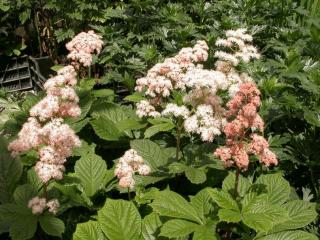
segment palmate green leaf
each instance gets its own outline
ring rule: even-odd
[[[202,216],[208,215],[214,208],[212,202],[213,204],[213,201],[208,191],[208,189],[203,189],[194,196],[190,196],[190,202],[199,213]]]
[[[103,116],[102,116],[98,118],[90,121],[90,123],[94,130],[97,135],[101,138],[108,141],[117,141],[122,137],[125,135],[117,128],[116,124],[107,118]]]
[[[201,224],[203,223],[203,219],[202,217],[197,210],[192,204],[188,202],[181,196],[173,191],[166,190],[161,192],[156,193],[154,201],[150,204],[154,211],[158,213],[161,216],[165,216],[184,219],[193,221],[198,223]]]
[[[130,144],[131,148],[137,150],[138,154],[142,156],[146,163],[150,166],[153,171],[159,168],[159,167],[167,165],[170,159],[170,158],[174,157],[175,153],[172,148],[165,148],[167,149],[162,148],[157,144],[151,141],[151,140],[146,139],[140,140],[142,139],[138,139],[130,142]]]
[[[52,215],[43,215],[39,217],[39,222],[42,229],[46,234],[53,236],[62,237],[62,233],[64,232],[65,228],[64,222],[58,218],[57,218]]]
[[[153,212],[148,215],[142,220],[142,235],[144,240],[156,240],[157,238],[158,232],[162,223],[157,213]]]
[[[160,132],[166,132],[171,130],[176,126],[172,123],[159,123],[161,124],[154,125],[150,127],[145,131],[144,136],[145,138],[149,138],[156,134]]]
[[[98,212],[98,221],[101,228],[105,235],[111,240],[121,240],[125,239],[136,240],[140,240],[141,236],[141,223],[142,223],[140,215],[137,209],[132,202],[121,200],[116,200],[108,199],[105,204],[103,208]]]
[[[97,221],[89,221],[88,222],[82,223],[78,223],[75,231],[73,235],[73,240],[83,240],[87,239],[98,240],[106,240],[106,238],[102,232],[102,231]]]
[[[23,184],[25,185],[21,185],[16,188],[13,195],[15,203],[22,206],[26,207],[28,204],[29,200],[37,195],[37,193],[36,189],[34,189],[32,185],[28,184]]]
[[[174,220],[170,220],[163,224],[163,225],[161,228],[160,236],[168,237],[169,238],[173,238],[182,237],[186,236],[190,234],[198,229],[200,225],[186,220],[178,219],[172,219]]]
[[[214,224],[210,223],[207,223],[209,224],[199,226],[195,232],[194,232],[192,240],[216,240],[220,239],[215,231],[216,227]]]
[[[255,183],[256,184],[260,184],[264,187],[265,185],[267,193],[266,200],[271,203],[276,204],[281,204],[287,201],[289,197],[291,190],[289,183],[279,174],[266,174],[268,175],[263,175],[259,177]]]
[[[300,200],[295,200],[287,203],[282,206],[284,208],[288,211],[289,216],[287,221],[282,222],[276,225],[275,226],[270,232],[279,232],[285,230],[297,229],[302,228],[306,226],[310,223],[316,219],[317,215],[316,209],[314,203],[311,203]]]
[[[233,172],[229,172],[227,177],[224,180],[222,185],[222,189],[232,194],[234,193],[235,183],[236,176],[235,175]],[[249,189],[251,185],[250,181],[247,178],[243,177],[240,173],[239,177],[238,186],[238,192],[239,196],[243,197],[247,192]]]
[[[12,194],[16,184],[19,180],[21,176],[22,172],[22,165],[19,159],[13,159],[8,151],[7,152],[6,146],[7,146],[1,138],[0,141],[0,193],[0,203],[4,203],[9,202],[12,196]]]
[[[14,204],[4,204],[0,206],[0,225],[6,224],[9,229],[10,236],[12,240],[26,240],[31,239],[34,235],[36,231],[37,226],[38,218],[37,216],[32,214],[31,210],[25,206]]]
[[[310,233],[303,231],[299,230],[295,230],[297,231],[286,231],[272,234],[259,238],[255,239],[258,240],[318,240],[318,237]]]
[[[267,232],[273,228],[276,225],[288,219],[288,211],[279,205],[271,204],[267,201],[267,195],[263,194],[255,197],[255,194],[247,194],[249,195],[244,197],[248,199],[243,200],[243,206],[241,214],[243,223],[256,231]]]
[[[107,167],[105,161],[99,156],[93,153],[89,153],[91,154],[85,155],[78,160],[75,165],[75,176],[79,179],[81,183],[84,188],[86,195],[90,197],[94,195],[99,189],[103,187],[103,181],[106,173]]]
[[[196,184],[200,184],[205,182],[207,178],[206,179],[206,174],[204,169],[196,168],[188,166],[187,167],[185,170],[185,174],[188,179],[191,183]]]
[[[241,216],[240,212],[235,210],[229,209],[221,209],[218,211],[218,215],[221,222],[222,221],[236,223],[241,221]]]
[[[216,189],[208,189],[208,191],[211,197],[218,206],[222,208],[238,211],[239,213],[239,208],[237,203],[229,193],[225,191]]]

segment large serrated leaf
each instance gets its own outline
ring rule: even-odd
[[[122,240],[126,239],[135,240],[140,240],[141,236],[141,218],[139,213],[137,209],[132,202],[121,200],[116,200],[108,199],[105,204],[103,208],[98,212],[98,221],[101,228],[105,235],[111,240]]]
[[[117,141],[122,137],[124,136],[122,132],[117,128],[116,124],[107,118],[103,116],[101,116],[98,118],[90,121],[90,123],[94,130],[97,135],[101,138],[108,141]]]
[[[155,143],[150,140],[144,139],[142,140],[138,139],[130,142],[130,144],[131,148],[137,150],[138,154],[142,156],[146,163],[150,166],[152,170],[155,170],[162,166],[164,166],[168,164],[170,158],[174,156],[174,152],[173,152],[169,149],[165,149],[161,148],[158,144]]]
[[[279,174],[269,174],[267,175],[263,175],[259,177],[255,183],[256,184],[260,184],[266,187],[267,193],[267,198],[266,200],[274,204],[281,204],[287,201],[291,192],[291,189],[289,183]]]
[[[161,229],[160,236],[162,236],[170,238],[174,238],[187,236],[198,229],[200,225],[197,224],[192,222],[180,219],[172,219],[174,220],[170,220],[163,224],[162,228]]]
[[[242,221],[248,226],[256,231],[261,232],[267,232],[272,229],[275,225],[288,219],[288,211],[279,205],[270,204],[266,199],[267,195],[265,194],[255,197],[250,196],[250,200],[244,201],[244,202],[241,214],[242,214]]]
[[[166,191],[158,192],[156,195],[155,199],[150,205],[154,210],[156,212],[161,216],[165,216],[184,219],[193,221],[202,224],[203,220],[198,212],[196,208],[194,208],[192,204],[188,202],[181,196],[173,191],[165,190]]]
[[[6,145],[0,138],[0,153],[1,151],[0,158],[0,202],[2,203],[9,202],[12,196],[12,194],[16,184],[20,178],[22,173],[22,166],[21,162],[17,159],[13,159],[7,151],[6,149]]]
[[[258,240],[318,240],[318,237],[310,233],[303,231],[299,230],[295,230],[297,231],[286,231],[272,234],[259,238],[255,239]]]
[[[280,231],[303,228],[316,219],[317,215],[317,214],[314,203],[311,203],[300,200],[294,200],[283,205],[283,206],[288,212],[289,216],[287,221],[279,223],[273,228],[271,232],[280,232]]]
[[[162,223],[158,215],[154,212],[152,212],[143,219],[142,224],[142,235],[144,239],[145,240],[156,240],[158,236],[157,237],[159,229],[162,224]]]
[[[156,134],[160,132],[166,132],[171,130],[176,126],[172,123],[159,123],[161,124],[154,125],[150,127],[146,130],[144,134],[145,138],[149,138]]]
[[[73,240],[83,240],[87,239],[98,240],[106,240],[106,239],[98,223],[99,222],[91,221],[87,221],[89,222],[82,223],[78,223],[76,229],[76,230],[73,235]]]
[[[222,190],[220,191],[217,189],[208,189],[210,195],[214,201],[219,207],[232,210],[239,211],[239,208],[237,203],[233,198],[228,192]]]
[[[99,156],[93,153],[89,153],[91,154],[85,155],[78,160],[75,165],[75,175],[80,181],[84,189],[87,196],[93,196],[102,186],[103,180],[105,176],[107,168],[105,161]]]

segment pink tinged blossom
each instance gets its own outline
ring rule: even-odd
[[[100,53],[103,43],[100,36],[91,31],[86,32],[82,32],[75,36],[71,41],[66,44],[66,48],[70,51],[69,55],[67,57],[72,60],[76,62],[78,62],[84,66],[90,66],[92,63],[92,54],[96,53]]]
[[[249,165],[249,157],[243,145],[244,144],[237,144],[231,147],[233,148],[232,152],[234,161],[236,165],[239,169],[242,169],[247,170],[247,169]]]
[[[59,199],[53,199],[49,201],[48,201],[46,205],[47,205],[48,209],[48,211],[54,214],[55,215],[56,215],[59,209],[60,205],[59,201],[57,200]]]
[[[256,154],[257,155],[263,153],[264,149],[268,148],[269,146],[269,145],[265,138],[255,133],[251,135],[252,140],[250,144],[248,146],[248,152],[252,154]]]
[[[40,121],[45,121],[51,118],[55,117],[55,116],[59,111],[59,98],[56,96],[48,95],[30,109],[30,115],[33,117],[38,117]]]
[[[47,207],[46,204],[46,199],[44,198],[35,197],[31,199],[30,199],[28,203],[28,208],[30,208],[31,209],[33,214],[35,215],[39,215],[43,213],[43,212],[46,208]]]
[[[133,149],[129,149],[131,150],[126,151],[122,157],[121,157],[116,165],[115,171],[114,172],[115,176],[117,176],[119,180],[119,186],[122,188],[128,188],[133,189],[135,184],[133,177],[135,173],[139,173],[139,174],[144,176],[150,174],[151,170],[149,166],[145,164],[143,158]]]
[[[135,185],[135,182],[132,176],[130,175],[128,176],[126,176],[119,179],[119,186],[122,188],[128,188],[133,189]]]
[[[56,180],[61,180],[63,177],[63,172],[65,171],[65,167],[63,165],[51,164],[45,163],[40,161],[38,162],[37,162],[35,166],[35,170],[40,180],[45,184],[49,182],[49,181],[53,179]]]
[[[41,135],[41,126],[37,119],[30,117],[27,122],[23,125],[21,130],[18,134],[18,139],[15,140],[9,144],[8,149],[8,150],[13,152],[14,155],[31,149],[36,147],[42,143]]]
[[[278,163],[277,157],[276,156],[270,149],[266,148],[265,148],[262,153],[263,154],[259,155],[260,159],[260,162],[267,166],[273,165],[277,165]]]
[[[255,118],[255,117],[257,114],[257,108],[254,104],[250,103],[249,103],[242,107],[243,115],[247,118]]]

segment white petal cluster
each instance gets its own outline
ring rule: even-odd
[[[119,180],[119,186],[122,188],[128,188],[133,189],[135,185],[135,182],[133,178],[134,174],[137,173],[144,176],[149,174],[151,170],[149,166],[145,164],[143,158],[133,149],[129,149],[131,150],[126,151],[124,155],[120,158],[118,163],[117,164],[114,172],[115,176],[117,176]]]
[[[42,214],[48,207],[48,211],[54,214],[54,215],[58,212],[60,205],[58,200],[57,199],[53,199],[47,202],[46,198],[40,198],[37,196],[29,200],[28,204],[28,208],[32,209],[31,210],[34,215],[38,215]]]
[[[216,46],[226,47],[229,48],[233,47],[238,48],[236,52],[229,53],[222,51],[218,51],[215,53],[215,57],[216,57],[223,61],[230,62],[233,66],[237,66],[241,60],[245,62],[249,62],[252,59],[259,59],[260,55],[257,50],[253,45],[251,45],[252,40],[252,36],[248,34],[246,34],[247,30],[245,29],[238,29],[236,30],[230,30],[226,32],[226,39],[218,39],[216,42]]]
[[[148,100],[142,100],[136,104],[137,109],[136,113],[140,118],[145,117],[152,117],[154,118],[159,117],[162,115],[154,109],[156,108],[150,104]]]
[[[185,106],[179,106],[176,104],[170,103],[168,104],[167,104],[165,108],[162,112],[162,116],[169,117],[167,116],[172,116],[177,117],[175,118],[182,117],[184,119],[188,118],[188,117],[190,113],[187,107]]]
[[[198,106],[196,111],[195,114],[185,120],[184,125],[185,130],[190,133],[196,133],[200,135],[202,140],[205,141],[211,142],[213,141],[215,136],[220,135],[222,127],[226,124],[226,119],[224,118],[218,117],[220,118],[215,117],[214,112],[212,108],[212,106],[203,104]]]
[[[239,72],[237,67],[240,62],[247,62],[260,56],[257,50],[252,44],[252,36],[248,34],[246,29],[228,30],[225,39],[218,39],[215,45],[222,47],[223,51],[216,51],[214,56],[218,59],[215,64],[215,69],[204,69],[201,63],[207,60],[209,48],[205,41],[198,41],[194,47],[182,48],[176,56],[165,59],[163,63],[158,63],[148,71],[147,76],[137,80],[136,91],[144,93],[147,100],[140,101],[137,105],[137,115],[140,117],[160,117],[160,111],[162,116],[178,118],[181,117],[186,120],[184,125],[186,132],[200,134],[202,141],[212,141],[216,135],[220,135],[223,127],[226,121],[224,117],[225,109],[222,104],[221,93],[228,92],[229,97],[234,97],[239,90],[239,86],[243,83],[253,81],[248,75]],[[171,103],[170,98],[176,98],[176,91],[182,92],[184,105],[181,106]]]
[[[94,33],[94,31],[89,31],[86,33],[87,32],[82,32],[75,36],[71,41],[66,44],[66,47],[69,51],[70,52],[67,57],[73,61],[75,63],[79,63],[84,66],[90,66],[92,63],[92,54],[96,52],[96,53],[100,53],[100,52],[102,48],[103,42],[101,39],[102,37]],[[77,64],[75,64],[76,67],[80,66]]]
[[[206,61],[208,57],[208,47],[205,41],[198,41],[196,45],[192,48],[185,48],[181,49],[179,53],[175,56],[171,58],[167,58],[163,63],[159,63],[157,64],[149,70],[146,77],[141,78],[136,81],[136,86],[135,90],[139,92],[145,91],[145,95],[155,98],[156,97],[168,97],[173,89],[185,89],[185,84],[182,78],[185,71],[189,68],[195,67],[194,63]]]

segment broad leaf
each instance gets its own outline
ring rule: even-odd
[[[170,220],[163,224],[163,227],[162,225],[160,236],[162,236],[170,238],[182,237],[186,236],[190,234],[198,229],[200,225],[196,224],[192,222],[180,219],[172,219],[174,220]]]
[[[14,193],[14,199],[15,203],[22,206],[27,207],[29,200],[37,195],[37,191],[29,184],[25,184],[17,187]]]
[[[42,215],[44,216],[40,216],[39,221],[41,227],[43,231],[49,235],[53,236],[62,237],[62,233],[64,232],[65,228],[64,222],[58,218],[55,217],[51,215]]]
[[[221,222],[222,221],[236,223],[241,221],[241,216],[240,212],[230,209],[221,209],[218,211],[218,215]]]
[[[196,208],[194,208],[192,204],[188,202],[181,196],[173,191],[165,190],[166,191],[159,192],[157,193],[154,201],[150,204],[154,211],[158,213],[161,216],[165,216],[177,218],[181,218],[193,221],[202,224],[203,222],[201,216],[198,212]]]
[[[142,224],[142,235],[144,240],[156,240],[157,238],[158,233],[159,229],[162,224],[160,219],[158,215],[154,212],[152,212],[143,219]]]
[[[242,212],[242,221],[248,226],[257,231],[266,232],[272,229],[275,225],[288,219],[288,214],[287,210],[278,205],[270,204],[266,199],[268,195],[264,194],[253,198],[250,194],[250,200],[244,201]]]
[[[281,204],[287,201],[289,197],[291,190],[289,183],[279,174],[270,174],[266,175],[263,175],[259,177],[255,183],[256,184],[262,184],[260,185],[266,186],[267,194],[267,198],[266,200],[274,204]]]
[[[208,189],[209,193],[212,198],[216,203],[219,207],[227,209],[231,209],[237,211],[239,211],[239,208],[237,203],[229,193],[222,190],[220,191],[217,189]]]
[[[103,208],[98,212],[98,221],[104,234],[111,240],[121,240],[125,239],[136,240],[140,240],[141,234],[141,219],[140,215],[138,211],[132,202],[121,200],[116,200],[108,199],[105,204]]]
[[[13,159],[7,151],[6,148],[6,144],[3,143],[1,138],[0,141],[0,153],[1,151],[0,158],[0,202],[3,203],[9,202],[16,184],[20,178],[22,173],[22,166],[21,162],[17,159]]]
[[[98,222],[92,221],[87,221],[89,222],[82,223],[78,223],[75,231],[73,235],[73,240],[83,240],[87,239],[98,240],[106,240],[106,239],[103,234],[99,225]]]
[[[289,216],[287,221],[279,223],[273,228],[271,232],[277,232],[285,230],[297,229],[302,228],[306,226],[317,218],[317,213],[315,208],[315,204],[307,202],[300,200],[294,200],[283,205],[283,206],[288,212]]]
[[[162,124],[158,124],[150,127],[146,130],[144,134],[145,138],[149,138],[156,134],[160,132],[166,132],[171,130],[176,126],[172,123],[160,123]]]
[[[297,230],[295,231],[286,231],[272,234],[256,239],[257,240],[318,240],[318,237],[310,233],[303,231]]]
[[[146,139],[142,140],[138,139],[140,140],[134,140],[130,142],[130,144],[131,148],[137,150],[138,154],[142,156],[146,163],[150,166],[152,170],[156,170],[157,169],[161,166],[165,166],[169,161],[169,159],[173,157],[175,153],[169,149],[164,149],[162,148],[157,144],[151,141]]]
[[[89,153],[91,154],[85,155],[78,160],[75,165],[75,176],[79,179],[81,183],[84,188],[85,192],[89,197],[94,195],[99,189],[103,187],[103,180],[105,176],[107,168],[105,161],[99,156],[93,153]]]

